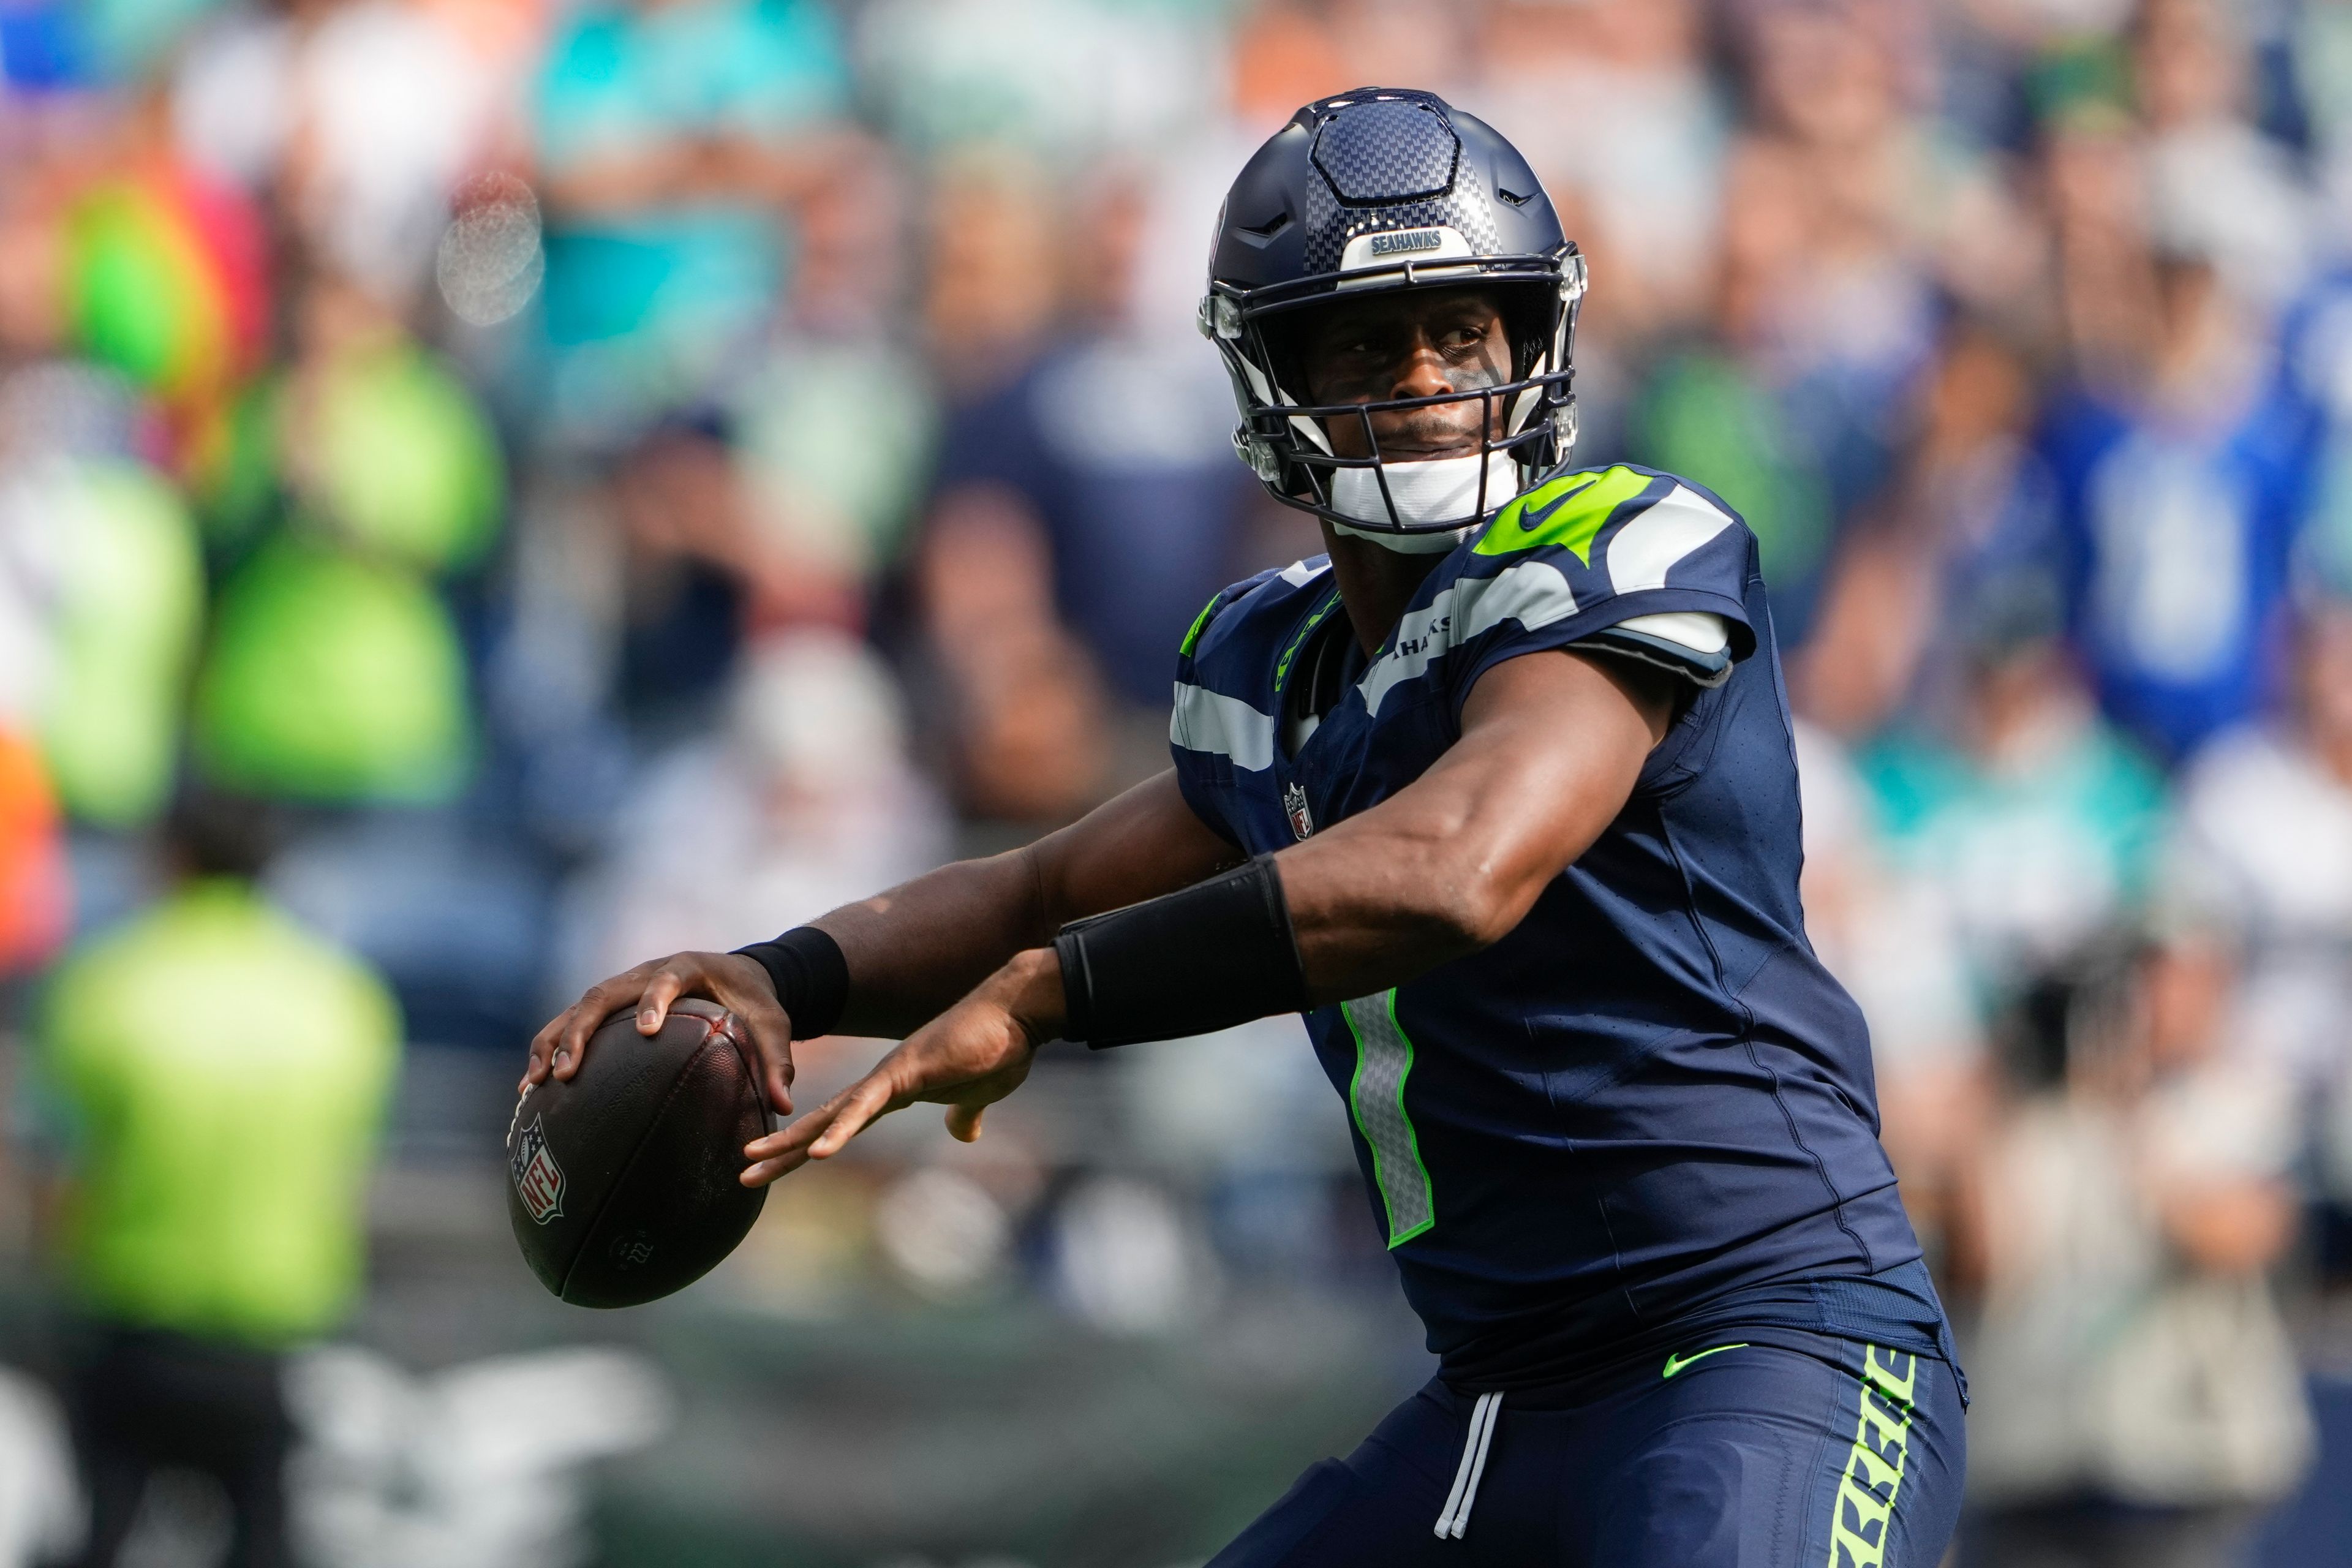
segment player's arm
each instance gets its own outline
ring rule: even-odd
[[[1237,847],[1205,826],[1185,802],[1171,769],[1135,786],[1069,826],[1013,852],[943,868],[874,898],[842,908],[814,922],[839,944],[852,977],[849,999],[837,1032],[902,1038],[947,1009],[1019,951],[1046,942],[1068,921],[1143,900],[1192,884],[1244,858]]]
[[[1524,918],[1546,885],[1586,850],[1622,810],[1675,712],[1676,677],[1628,659],[1553,649],[1504,661],[1480,678],[1465,704],[1459,739],[1419,780],[1382,803],[1273,857],[1307,1005],[1373,994],[1501,939]],[[780,1132],[750,1144],[746,1182],[764,1182],[836,1151],[875,1118],[922,1100],[947,1103],[949,1130],[961,1139],[978,1136],[982,1110],[1023,1081],[1036,1047],[1067,1027],[1063,960],[1051,946],[1019,951],[965,999],[910,1037],[856,1085]],[[1181,941],[1152,959],[1165,964],[1170,988],[1213,994],[1222,984]]]
[[[1311,1004],[1322,1005],[1373,994],[1497,942],[1520,923],[1546,886],[1589,847],[1624,808],[1650,751],[1664,737],[1678,690],[1674,676],[1627,659],[1555,650],[1508,659],[1483,675],[1464,704],[1460,739],[1412,784],[1368,811],[1337,824],[1276,857]]]
[[[1054,834],[1006,854],[950,865],[812,922],[832,938],[847,970],[847,994],[834,1032],[903,1037],[949,1007],[1021,951],[1045,943],[1066,921],[1187,887],[1242,859],[1238,849],[1203,825],[1186,804],[1171,772],[1148,780]],[[635,1006],[641,1033],[656,1033],[671,1004],[684,994],[709,997],[744,1018],[761,1058],[763,1080],[772,1104],[789,1113],[793,1029],[766,966],[744,954],[695,952],[652,960],[596,984],[540,1031],[531,1043],[524,1085],[575,1074],[589,1037],[607,1016]]]

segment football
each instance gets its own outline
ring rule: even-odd
[[[758,1089],[753,1046],[736,1016],[709,1002],[684,998],[672,1005],[661,1029],[651,1038],[639,1034],[629,1012],[610,1017],[593,1036],[581,1069],[570,1081],[548,1080],[530,1088],[519,1101],[507,1135],[508,1205],[514,1235],[531,1270],[559,1299],[588,1308],[639,1305],[677,1291],[709,1271],[737,1246],[761,1211],[766,1189],[742,1186],[743,1145],[772,1129]]]

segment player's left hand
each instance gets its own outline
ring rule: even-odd
[[[1012,1093],[1025,1080],[1038,1047],[1058,1031],[1062,1016],[1058,963],[1051,948],[1023,953],[962,1001],[907,1038],[856,1083],[789,1126],[744,1147],[751,1163],[740,1178],[749,1187],[767,1184],[814,1159],[827,1159],[878,1118],[919,1101],[944,1103],[949,1133],[965,1142],[979,1138],[984,1108]]]

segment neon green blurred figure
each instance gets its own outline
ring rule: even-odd
[[[427,803],[449,799],[465,785],[477,744],[465,654],[455,621],[431,578],[477,565],[498,537],[507,481],[495,435],[473,394],[436,359],[396,334],[326,352],[308,374],[288,378],[249,418],[271,443],[292,502],[286,522],[232,573],[215,605],[211,645],[196,684],[192,738],[197,763],[215,784],[269,798],[328,804]],[[228,538],[251,522],[224,493],[215,519]]]
[[[505,489],[503,462],[493,435],[472,393],[445,366],[415,345],[398,342],[336,357],[322,372],[293,477],[303,506],[337,536],[373,553],[438,573],[473,565],[495,539]]]
[[[68,1357],[68,1401],[92,1505],[91,1562],[111,1562],[153,1468],[177,1465],[213,1472],[229,1497],[245,1563],[285,1562],[283,1468],[292,1433],[279,1390],[280,1354],[334,1328],[352,1306],[363,1279],[365,1191],[398,1058],[402,1026],[394,1000],[369,969],[274,909],[252,885],[266,847],[253,806],[199,801],[173,814],[173,888],[154,906],[68,953],[48,988],[39,1023],[40,1076],[66,1132],[67,1176],[56,1229],[58,1257],[79,1325]]]
[[[216,606],[214,645],[197,685],[194,721],[194,752],[208,778],[227,787],[269,797],[322,803],[427,802],[448,798],[462,786],[473,759],[474,737],[463,653],[454,622],[433,587],[404,569],[283,537],[263,547],[227,584]]]
[[[71,1110],[80,1144],[66,1230],[66,1263],[77,1295],[90,1307],[126,1321],[263,1343],[295,1342],[331,1327],[346,1310],[361,1277],[362,1192],[397,1055],[400,1018],[388,991],[362,964],[302,929],[236,879],[197,879],[66,959],[49,991],[42,1036],[48,1079]]]
[[[177,495],[152,470],[127,461],[60,463],[36,480],[51,570],[50,668],[43,689],[39,737],[53,784],[70,816],[110,828],[136,827],[152,820],[168,795],[181,731],[181,710],[202,616],[204,577],[195,526]]]

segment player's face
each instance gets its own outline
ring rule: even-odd
[[[1309,403],[1356,404],[1470,392],[1500,384],[1508,379],[1513,360],[1504,318],[1490,294],[1477,290],[1417,290],[1334,304],[1318,312],[1304,331],[1302,369]],[[1466,399],[1417,409],[1372,413],[1369,417],[1384,461],[1417,461],[1476,455],[1485,400]],[[1371,457],[1360,418],[1327,419],[1327,431],[1337,456]],[[1498,401],[1493,408],[1497,436],[1504,413]]]

